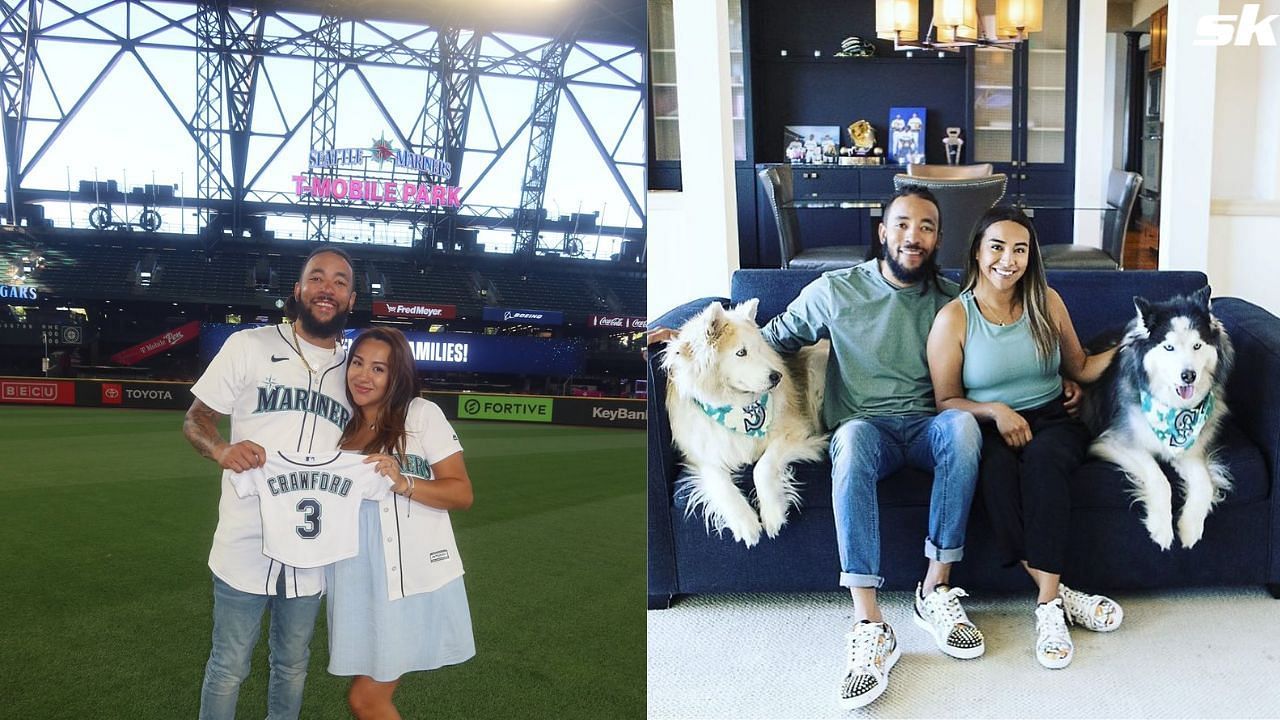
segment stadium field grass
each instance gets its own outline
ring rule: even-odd
[[[207,557],[217,517],[218,469],[191,449],[181,434],[182,412],[2,406],[0,410],[0,547],[3,608],[0,619],[0,716],[14,718],[194,718],[210,642],[212,593]],[[476,635],[477,656],[465,664],[404,677],[396,700],[405,718],[640,718],[645,714],[645,623],[644,432],[510,423],[457,422],[477,500],[470,511],[453,513]],[[316,627],[302,718],[346,718],[346,679],[328,675],[327,631],[323,607]],[[249,679],[241,689],[239,717],[266,717],[266,620]]]

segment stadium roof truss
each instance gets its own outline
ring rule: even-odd
[[[573,21],[554,37],[290,12],[221,0],[163,2],[156,0],[0,0],[0,76],[7,196],[11,205],[71,198],[71,188],[30,187],[29,177],[114,71],[131,59],[188,135],[195,153],[196,195],[172,200],[199,211],[201,231],[216,225],[239,233],[251,215],[306,215],[309,240],[328,240],[334,218],[408,223],[428,241],[441,228],[466,227],[512,230],[518,251],[536,251],[541,230],[569,231],[544,210],[559,115],[575,118],[575,145],[593,150],[627,212],[627,220],[597,230],[644,240],[645,209],[638,195],[643,187],[643,47],[593,42],[575,37]],[[280,176],[305,171],[283,156],[296,136],[313,151],[338,147],[339,90],[349,93],[361,86],[386,140],[414,153],[443,159],[452,165],[452,184],[466,178],[457,207],[302,198],[281,187]],[[76,46],[96,46],[103,61],[86,83],[62,83],[48,54],[72,52]],[[148,61],[148,50],[176,51],[193,59],[194,103],[178,100],[192,91]],[[290,102],[283,97],[289,81],[275,65],[302,62],[312,65],[310,102]],[[417,181],[419,172],[393,165],[389,172],[365,163],[366,178]],[[421,102],[387,97],[390,71],[421,93]],[[512,201],[496,203],[494,187],[500,176]],[[529,100],[517,114],[510,111],[513,96]],[[333,169],[310,168],[312,175],[333,174]],[[496,169],[513,166],[518,180]],[[595,95],[598,102],[587,108],[583,95]],[[600,107],[607,106],[612,117],[602,122]],[[35,108],[33,90],[46,100]],[[204,233],[210,244],[219,232]]]

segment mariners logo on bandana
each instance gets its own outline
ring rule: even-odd
[[[733,431],[752,437],[765,437],[771,421],[771,416],[768,411],[769,394],[765,393],[755,402],[741,408],[730,405],[713,406],[695,400],[705,414],[719,424]]]
[[[1166,445],[1176,453],[1189,449],[1196,441],[1214,407],[1214,398],[1211,392],[1196,408],[1180,409],[1171,407],[1156,399],[1147,390],[1141,390],[1140,395],[1141,405],[1148,423],[1160,442]]]

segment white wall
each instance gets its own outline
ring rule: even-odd
[[[736,191],[734,178],[733,141],[731,113],[727,0],[675,0],[673,7],[682,176],[682,193],[650,193],[648,223],[648,310],[650,319],[683,302],[705,296],[728,296],[731,273],[739,267]]]
[[[1075,164],[1075,206],[1086,208],[1104,207],[1105,199],[1105,180],[1110,169],[1111,147],[1109,107],[1113,105],[1112,91],[1115,84],[1109,79],[1106,25],[1106,0],[1082,0],[1079,11],[1080,27],[1077,61],[1077,114],[1075,120],[1076,143]],[[1077,212],[1074,224],[1074,243],[1092,247],[1101,247],[1101,223],[1097,212]]]
[[[1280,267],[1280,81],[1280,47],[1268,47],[1227,45],[1217,50],[1216,83],[1212,126],[1211,219],[1208,230],[1208,270],[1215,294],[1241,297],[1280,315],[1280,283],[1276,283],[1275,268]],[[1217,14],[1239,14],[1243,0],[1221,0]],[[1280,0],[1261,1],[1260,17],[1280,13]]]

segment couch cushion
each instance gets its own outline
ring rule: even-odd
[[[1229,420],[1224,423],[1220,437],[1221,445],[1219,456],[1233,475],[1234,488],[1223,501],[1224,505],[1247,504],[1267,499],[1269,491],[1269,478],[1264,460],[1258,447],[1248,440],[1241,430]],[[1123,509],[1130,506],[1132,498],[1128,493],[1128,483],[1119,469],[1110,463],[1090,459],[1072,476],[1071,489],[1074,508],[1108,508]],[[930,473],[912,468],[904,468],[879,484],[878,495],[882,507],[928,506],[932,484]],[[830,511],[831,483],[829,462],[805,463],[796,466],[795,477],[804,485],[801,494],[804,508]],[[737,477],[740,487],[750,489],[750,472],[743,471]],[[687,507],[683,495],[678,491],[674,503],[682,512]],[[1176,474],[1169,467],[1165,473],[1176,481]],[[1175,492],[1175,506],[1180,504],[1179,494]]]

